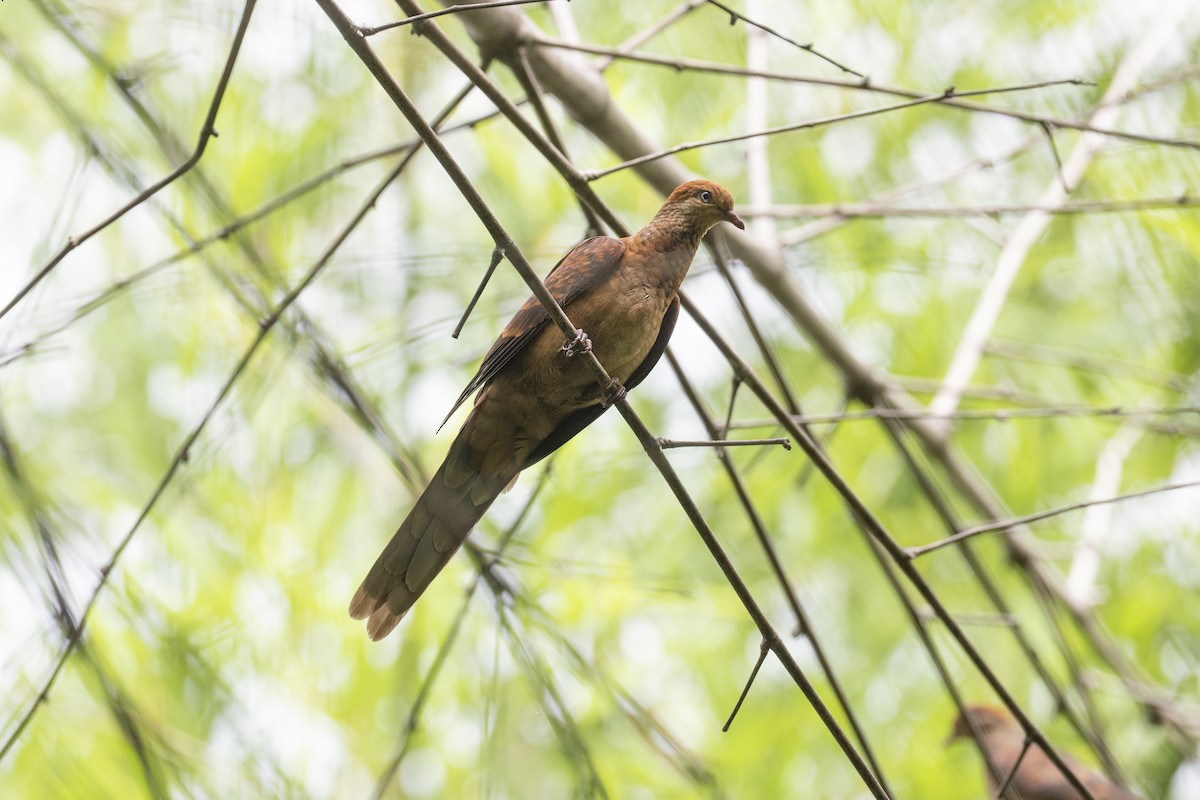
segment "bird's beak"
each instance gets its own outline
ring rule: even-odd
[[[745,230],[745,225],[741,219],[732,211],[726,213],[726,220],[741,230]]]

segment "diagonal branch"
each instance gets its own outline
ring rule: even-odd
[[[963,530],[951,536],[926,545],[908,548],[906,552],[909,558],[915,558],[967,539],[983,534],[1001,531],[1009,531],[1018,527],[1074,511],[1172,491],[1200,486],[1200,480],[1174,483],[1120,495],[1090,499],[1049,509],[1010,519],[983,524]]]

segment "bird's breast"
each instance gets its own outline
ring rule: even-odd
[[[626,382],[634,370],[644,361],[658,336],[666,310],[674,294],[674,288],[654,286],[644,282],[628,281],[611,283],[602,299],[582,298],[565,309],[573,324],[584,331],[592,343],[592,351],[611,377],[622,383]],[[561,350],[566,339],[556,326],[548,324],[522,355],[521,365],[505,371],[504,379],[513,381],[515,391],[538,400],[546,408],[562,414],[597,403],[604,393],[582,357],[569,355]]]
[[[673,289],[650,285],[644,282],[631,281],[620,288],[614,301],[605,314],[581,321],[571,320],[589,334],[596,357],[614,379],[624,382],[646,357],[658,336],[666,310],[670,303]]]

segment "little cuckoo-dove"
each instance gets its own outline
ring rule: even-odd
[[[974,723],[983,739],[983,751],[992,768],[984,767],[990,797],[994,797],[1001,784],[1011,772],[1024,747],[1026,736],[1024,729],[1007,711],[995,707],[978,705],[967,707],[956,719],[950,739],[972,738],[968,717]],[[1011,780],[1004,797],[1010,800],[1083,800],[1083,796],[1072,785],[1036,742],[1030,745]],[[1137,796],[1115,785],[1099,774],[1069,756],[1063,755],[1063,760],[1096,800],[1140,800]]]
[[[728,191],[710,181],[692,180],[677,187],[644,229],[620,239],[603,236],[587,239],[571,250],[546,277],[545,285],[579,331],[576,340],[567,342],[536,297],[530,297],[511,319],[452,408],[451,414],[477,389],[474,404],[441,465],[354,595],[348,611],[354,619],[366,619],[369,637],[378,641],[391,631],[455,553],[496,497],[525,469],[554,451],[602,414],[610,404],[641,382],[661,357],[679,314],[678,290],[703,237],[720,221],[744,228]],[[606,391],[581,359],[571,357],[589,348],[614,381]]]

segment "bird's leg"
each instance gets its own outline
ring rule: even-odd
[[[583,329],[577,328],[575,338],[566,342],[561,349],[568,357],[572,357],[580,353],[592,351],[592,342]]]
[[[627,393],[625,387],[618,381],[614,379],[610,383],[604,392],[601,402],[602,408],[607,408],[625,398]]]

